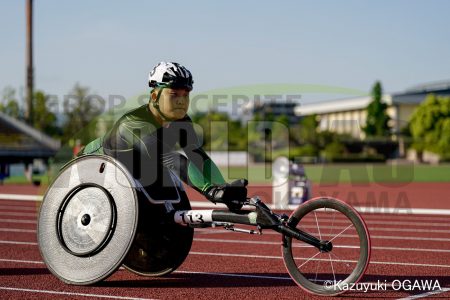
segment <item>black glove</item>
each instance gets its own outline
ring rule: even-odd
[[[210,201],[215,202],[225,203],[230,210],[239,210],[247,199],[247,189],[246,187],[249,182],[245,179],[239,179],[231,183],[218,186],[213,186],[207,191],[206,196]]]

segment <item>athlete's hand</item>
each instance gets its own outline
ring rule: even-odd
[[[218,202],[225,203],[229,209],[233,210],[237,210],[241,208],[243,203],[247,200],[247,189],[246,187],[249,182],[245,179],[239,179],[231,183],[218,186],[214,186],[210,188],[207,192],[206,196],[213,202]]]

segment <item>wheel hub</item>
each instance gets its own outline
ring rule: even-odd
[[[115,209],[112,204],[109,193],[105,190],[99,187],[91,186],[85,186],[74,190],[65,201],[60,209],[58,227],[58,234],[60,242],[67,251],[72,254],[78,256],[83,256],[92,255],[101,249],[107,243],[114,229]]]
[[[322,241],[321,240],[319,249],[322,253],[331,252],[333,248],[333,247],[332,243],[329,241]]]

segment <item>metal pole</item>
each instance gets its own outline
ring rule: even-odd
[[[33,39],[32,30],[33,29],[32,24],[32,15],[33,0],[27,0],[26,9],[27,26],[26,39],[26,69],[27,73],[26,80],[26,105],[25,118],[28,124],[33,124],[33,107],[32,103],[33,97],[33,47],[32,43]]]

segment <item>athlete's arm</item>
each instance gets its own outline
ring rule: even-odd
[[[186,166],[187,170],[187,183],[195,188],[204,194],[214,185],[222,185],[226,183],[219,169],[203,149],[197,136],[194,130],[192,122],[188,116],[181,122],[177,122],[176,126],[179,126],[180,138],[178,142],[185,153],[187,157],[187,162]]]

